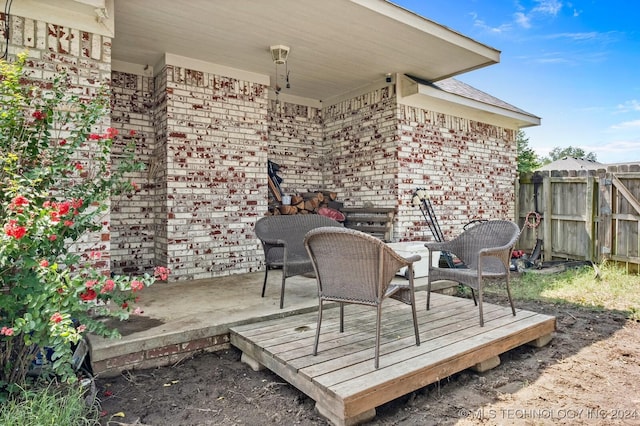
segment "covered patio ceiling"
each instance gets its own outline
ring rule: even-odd
[[[290,72],[290,89],[283,89],[283,94],[323,101],[384,81],[387,73],[409,74],[427,81],[436,81],[499,62],[500,52],[385,0],[192,0],[185,2],[170,0],[136,0],[132,1],[114,1],[115,35],[112,48],[112,60],[124,63],[154,66],[162,62],[166,53],[268,76],[273,84],[275,69],[269,50],[270,45],[282,44],[291,47],[287,67]],[[284,80],[285,66],[279,66],[279,83]]]

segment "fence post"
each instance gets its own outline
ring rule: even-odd
[[[543,243],[544,261],[551,261],[553,256],[552,237],[552,192],[550,176],[548,174],[543,177],[543,186],[542,190],[544,202],[542,212],[544,228],[543,233]]]
[[[596,237],[594,233],[595,226],[594,203],[594,184],[595,178],[592,176],[588,176],[586,184],[586,211],[585,224],[586,230],[589,240],[589,244],[585,258],[589,261],[594,261],[594,252]]]
[[[613,225],[612,220],[612,181],[609,172],[599,179],[599,219],[598,228],[599,248],[597,252],[599,261],[610,259],[612,247],[612,229]]]

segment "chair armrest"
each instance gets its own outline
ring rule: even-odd
[[[427,242],[424,244],[426,248],[430,251],[446,251],[448,252],[453,251],[453,246],[450,241],[447,241],[443,242]]]
[[[480,257],[485,256],[494,256],[499,257],[503,255],[509,256],[511,250],[517,242],[520,236],[520,232],[515,235],[512,238],[508,243],[502,246],[485,248],[480,250],[479,255]]]
[[[511,244],[499,247],[493,247],[481,249],[478,253],[478,261],[479,269],[482,270],[483,269],[483,265],[482,258],[492,257],[497,258],[503,265],[508,272],[509,266],[511,250],[513,244],[509,243]]]
[[[261,242],[266,245],[273,246],[286,246],[286,241],[281,239],[261,239]]]
[[[511,249],[512,245],[505,245],[507,246],[496,247],[484,248],[479,251],[479,256],[494,256],[498,255],[498,256],[504,253],[508,253]]]
[[[423,258],[419,255],[415,254],[408,257],[402,257],[407,263],[411,264],[419,261]]]

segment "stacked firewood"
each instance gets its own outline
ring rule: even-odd
[[[331,202],[335,202],[337,196],[337,192],[325,191],[315,191],[292,195],[290,200],[290,204],[282,204],[275,206],[270,210],[270,214],[275,215],[313,214],[317,214],[321,208],[328,208]]]

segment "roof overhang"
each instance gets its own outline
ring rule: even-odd
[[[510,106],[508,104],[500,105],[443,90],[432,85],[422,83],[408,76],[399,76],[398,81],[398,103],[431,110],[511,129],[517,129],[541,125],[541,118],[534,115]]]
[[[286,69],[290,72],[291,89],[282,89],[283,94],[325,102],[342,94],[383,82],[387,73],[411,74],[430,81],[435,81],[499,62],[500,52],[385,0],[215,0],[192,0],[185,2],[170,0],[137,0],[115,2],[115,35],[112,48],[113,63],[124,64],[128,63],[151,67],[163,62],[168,54],[270,77],[273,86],[275,68],[268,46],[279,44],[291,47]],[[278,69],[280,79],[284,80],[285,67],[281,65]]]
[[[97,0],[23,0],[13,3],[10,13],[114,38],[111,51],[113,69],[152,75],[153,69],[168,64],[221,73],[227,76],[274,86],[276,70],[269,51],[270,45],[283,44],[291,48],[287,64],[278,68],[279,85],[283,86],[285,71],[289,71],[291,88],[282,90],[281,96],[312,104],[331,103],[347,95],[385,84],[387,75],[413,75],[424,81],[434,82],[499,62],[499,51],[385,0],[191,0],[182,4],[171,0],[139,0],[131,1]],[[450,98],[448,94],[432,92],[433,98]]]

